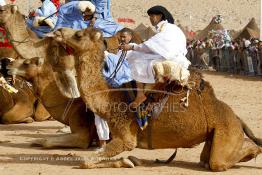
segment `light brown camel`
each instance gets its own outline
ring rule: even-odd
[[[19,91],[16,93],[11,93],[6,90],[2,87],[0,87],[0,122],[4,124],[30,123],[34,121],[34,120],[38,121],[42,121],[46,116],[48,119],[50,115],[47,113],[43,116],[42,117],[44,110],[40,103],[34,112],[34,106],[38,103],[34,95],[32,87],[24,80],[18,77],[13,85],[13,87],[17,89]]]
[[[209,83],[202,80],[201,74],[192,71],[190,79],[195,85],[189,97],[190,103],[188,108],[181,107],[179,101],[184,97],[185,93],[180,93],[176,95],[170,95],[162,113],[154,120],[151,132],[152,137],[151,144],[155,149],[164,148],[190,148],[205,141],[205,145],[199,160],[213,171],[224,171],[241,161],[247,161],[255,157],[261,153],[262,140],[255,137],[251,131],[243,121],[239,119],[229,106],[216,98],[213,89]],[[95,29],[90,28],[76,32],[68,28],[64,28],[55,32],[55,38],[56,40],[67,44],[75,50],[74,54],[77,62],[76,68],[78,81],[81,95],[88,108],[102,117],[108,122],[112,136],[112,141],[106,145],[105,150],[99,155],[111,157],[116,155],[124,151],[131,150],[137,146],[140,148],[149,148],[146,131],[138,134],[138,126],[132,114],[128,108],[120,108],[124,105],[127,105],[127,99],[124,92],[110,89],[104,79],[101,73],[101,68],[103,65],[103,59],[104,45],[101,32]],[[83,168],[106,167],[116,167],[127,166],[126,159],[116,161],[94,164],[84,164]],[[248,141],[244,141],[244,133],[249,137]]]
[[[47,59],[40,58],[36,57],[37,58],[25,59],[19,59],[14,61],[9,67],[9,73],[13,75],[17,75],[21,76],[25,78],[32,83],[35,90],[41,100],[41,101],[53,118],[62,123],[69,125],[72,133],[49,138],[42,140],[37,141],[36,144],[39,144],[45,148],[62,147],[72,147],[87,148],[90,144],[91,138],[92,133],[96,132],[94,125],[94,120],[93,113],[87,110],[87,113],[85,105],[81,99],[70,99],[64,96],[59,90],[55,81],[54,73],[50,64]]]
[[[16,81],[13,83],[13,87],[19,91],[16,93],[12,93],[8,92],[5,88],[1,87],[0,88],[0,122],[4,124],[25,123],[30,123],[34,121],[42,121],[47,119],[51,116],[50,115],[39,101],[34,95],[33,89],[32,88],[30,84],[21,78],[20,77],[16,77]],[[7,64],[11,61],[7,58],[4,58],[0,59],[0,77],[4,78],[7,77],[7,70],[6,68]]]

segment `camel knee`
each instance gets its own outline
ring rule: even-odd
[[[124,146],[126,151],[130,151],[134,149],[137,145],[136,141],[132,141],[130,140],[126,142],[125,141]]]

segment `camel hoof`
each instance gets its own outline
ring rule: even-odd
[[[92,169],[96,168],[96,165],[94,163],[86,162],[84,163],[83,163],[78,167],[81,169]]]
[[[142,165],[142,161],[137,158],[133,156],[128,156],[128,159],[136,166],[141,166]]]
[[[124,160],[123,158],[123,165],[124,163],[123,167],[128,168],[133,168],[136,166],[131,162],[133,161],[129,161],[131,160],[125,158]]]
[[[34,122],[33,118],[29,117],[25,118],[22,122],[23,123],[30,123]]]

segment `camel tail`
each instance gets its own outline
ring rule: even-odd
[[[259,146],[262,147],[262,139],[255,137],[255,136],[254,134],[244,121],[242,120],[238,117],[238,118],[240,121],[243,128],[244,133],[253,141]]]

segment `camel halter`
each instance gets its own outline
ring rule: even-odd
[[[9,31],[5,29],[6,31],[6,36],[9,42],[13,44],[16,43],[18,43],[18,45],[24,43],[26,43],[30,41],[29,37],[30,39],[30,36],[29,35],[22,40],[20,41],[16,40],[12,38],[10,32]]]

